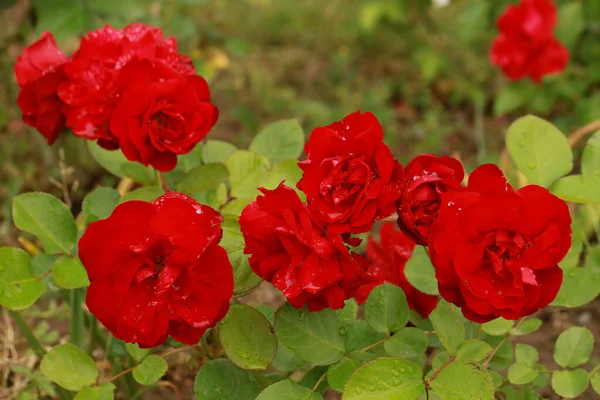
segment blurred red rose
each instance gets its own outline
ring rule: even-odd
[[[400,197],[400,182],[402,178],[402,167],[394,158],[390,150],[383,142],[383,131],[375,116],[370,113],[354,112],[341,121],[314,130],[305,146],[307,160],[298,163],[304,174],[296,186],[306,194],[309,209],[320,217],[327,225],[330,232],[341,233],[364,233],[370,230],[375,220],[388,217],[395,212],[395,201]]]
[[[239,222],[246,243],[245,254],[252,254],[249,260],[252,271],[279,289],[293,306],[300,308],[307,304],[309,311],[318,311],[325,308],[338,309],[343,307],[345,299],[352,297],[359,286],[372,281],[365,271],[368,266],[364,258],[348,251],[339,235],[328,232],[327,227],[321,222],[312,218],[307,208],[292,188],[281,185],[275,190],[260,189],[263,194],[243,210]]]
[[[145,60],[131,62],[122,69],[116,85],[123,93],[110,120],[110,130],[116,137],[125,156],[132,161],[138,161],[145,165],[150,165],[160,171],[170,171],[176,166],[178,154],[185,154],[192,150],[198,142],[203,139],[216,122],[219,110],[211,104],[208,86],[204,78],[194,75],[183,76],[167,66]]]
[[[178,54],[176,40],[172,38],[164,38],[161,29],[136,22],[120,30],[107,26],[89,33],[87,37],[82,38],[79,50],[72,56],[72,61],[64,68],[69,80],[59,86],[59,95],[66,104],[65,111],[68,125],[76,135],[89,139],[98,139],[98,144],[108,149],[117,149],[119,145],[116,139],[109,129],[109,120],[121,94],[115,86],[118,72],[130,62],[136,60],[149,60],[169,66],[182,75],[193,75],[195,71],[190,58]]]
[[[196,344],[206,329],[214,326],[227,313],[233,290],[233,272],[226,251],[218,244],[222,236],[221,215],[208,206],[202,205],[186,195],[175,193],[167,193],[151,203],[140,201],[129,201],[118,206],[109,218],[91,223],[79,243],[79,256],[86,269],[91,283],[87,293],[87,304],[89,309],[114,336],[127,342],[134,342],[145,348],[157,346],[169,336],[183,343]]]
[[[476,322],[484,322],[500,317],[512,320],[532,314],[552,302],[557,294],[562,282],[563,273],[558,264],[566,254],[571,244],[571,218],[566,204],[540,186],[530,185],[516,191],[509,185],[499,169],[491,164],[485,164],[476,169],[470,176],[467,190],[463,192],[447,192],[443,197],[438,219],[432,227],[429,242],[429,253],[435,268],[440,293],[442,297],[460,307],[466,318]]]
[[[541,82],[544,75],[562,72],[566,67],[569,57],[569,52],[555,37],[553,31],[557,22],[557,13],[555,5],[549,0],[522,0],[518,5],[509,5],[504,13],[497,21],[499,33],[492,45],[490,55],[492,63],[500,67],[511,80],[519,80],[528,76],[537,83]]]
[[[362,286],[356,291],[355,299],[359,304],[363,304],[374,287],[380,284],[387,282],[397,285],[404,290],[410,308],[414,309],[425,318],[435,309],[438,302],[437,296],[426,294],[413,287],[406,277],[404,272],[406,263],[412,255],[415,243],[396,228],[394,222],[385,222],[382,226],[380,232],[380,244],[369,236],[367,247],[367,258],[370,263],[367,273],[377,281]]]
[[[61,112],[61,102],[57,93],[59,83],[65,79],[63,68],[68,59],[57,46],[52,34],[48,32],[44,32],[39,40],[24,49],[23,54],[18,57],[14,68],[17,81],[20,86],[20,91],[16,102],[21,109],[23,122],[37,129],[47,140],[49,144],[53,144],[65,127],[65,118]]]
[[[431,225],[436,221],[440,205],[441,197],[445,192],[463,190],[461,183],[464,177],[464,171],[460,161],[450,157],[437,157],[433,155],[426,154],[415,157],[406,167],[401,196],[397,203],[398,219],[398,225],[407,236],[420,245],[427,245]]]

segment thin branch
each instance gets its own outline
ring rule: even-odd
[[[505,335],[504,339],[500,342],[500,343],[492,352],[486,361],[484,362],[483,367],[483,368],[487,369],[489,364],[491,360],[496,354],[499,350],[507,341],[509,337],[509,335]]]
[[[442,370],[455,360],[455,356],[453,356],[448,360],[438,369],[434,372],[430,380],[431,381],[433,381]]]

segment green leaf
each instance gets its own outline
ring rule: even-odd
[[[96,141],[87,141],[88,148],[94,159],[107,171],[116,176],[123,178],[127,177],[132,179],[139,183],[147,185],[152,183],[154,180],[154,170],[149,167],[145,167],[141,164],[127,160],[127,159],[120,150],[106,150],[97,145]],[[62,0],[53,0],[57,2]]]
[[[272,163],[276,163],[288,159],[292,159],[297,160],[303,150],[304,142],[304,134],[302,128],[296,119],[289,119],[275,122],[268,125],[261,131],[257,134],[250,145],[250,150],[266,157]]]
[[[109,217],[116,206],[119,203],[120,195],[115,189],[108,187],[98,187],[88,194],[84,199],[82,204],[82,208],[86,222],[91,223]]]
[[[359,367],[378,358],[373,354],[360,351],[355,351],[346,356],[336,363],[330,366],[327,373],[327,380],[330,386],[337,392],[342,393],[346,384],[346,383]]]
[[[510,367],[508,371],[508,378],[510,382],[514,384],[521,385],[529,383],[535,380],[540,372],[536,368],[529,365],[521,362],[517,362]]]
[[[600,394],[600,372],[599,374],[598,372],[591,376],[590,381],[593,388],[596,393]]]
[[[579,2],[569,2],[569,3],[561,5],[558,10],[558,24],[555,30],[555,35],[565,46],[571,50],[573,50],[574,46],[585,27],[585,23],[582,4]]]
[[[500,346],[494,356],[491,360],[489,364],[489,368],[495,370],[505,370],[513,363],[514,359],[514,353],[513,346],[510,341],[506,341],[503,345],[502,342],[504,341],[504,337],[500,336],[487,336],[484,341],[488,342],[493,348]]]
[[[239,225],[238,218],[233,216],[226,216],[222,224],[223,232],[223,237],[220,244],[227,252],[233,268],[234,280],[234,296],[243,296],[253,291],[263,280],[253,272],[250,267],[247,254],[244,254],[245,243]]]
[[[141,349],[137,343],[126,343],[125,346],[127,353],[128,353],[133,357],[135,361],[140,362],[145,356],[149,354],[150,350],[151,349]]]
[[[486,2],[475,2],[464,8],[458,18],[458,33],[461,40],[466,43],[472,43],[472,42],[482,38],[487,29],[489,29],[488,22],[490,19],[490,9],[491,4]],[[507,85],[504,87],[509,87],[512,85]]]
[[[375,287],[370,293],[365,303],[365,319],[376,331],[389,334],[403,327],[408,322],[409,310],[407,301],[403,290],[397,286],[389,283],[385,283]]]
[[[539,355],[536,349],[529,345],[521,344],[517,344],[515,354],[517,362],[533,367],[536,365],[539,360]]]
[[[202,157],[205,163],[224,163],[229,156],[238,151],[237,147],[232,144],[231,143],[219,140],[208,140],[202,149]]]
[[[423,374],[422,370],[417,364],[400,359],[392,358],[380,358],[361,367],[350,379],[344,388],[343,400],[413,400],[425,392],[425,387],[422,380]]]
[[[88,24],[92,17],[82,2],[66,2],[63,0],[34,0],[33,4],[35,8],[37,17],[36,30],[39,33],[46,31],[52,32],[58,42],[64,42],[65,40],[73,38],[81,34]]]
[[[588,267],[578,268],[570,269],[564,273],[562,285],[552,305],[557,306],[564,306],[574,308],[579,307],[592,301],[600,294],[600,272]]]
[[[450,363],[443,369],[438,374],[429,384],[435,393],[445,400],[494,400],[494,387],[492,379],[488,372],[475,365],[455,361]]]
[[[62,202],[49,194],[36,192],[32,192],[19,195],[13,198],[13,219],[16,226],[20,229],[35,235],[41,242],[46,252],[51,254],[62,253],[70,254],[76,242],[77,236],[77,228],[73,217],[68,207]]]
[[[440,340],[450,355],[454,355],[459,345],[464,341],[465,335],[465,328],[458,308],[450,305],[447,302],[441,301],[436,308],[430,315],[431,322]]]
[[[477,362],[481,361],[487,357],[493,350],[491,346],[487,343],[483,341],[474,339],[470,339],[465,341],[459,345],[456,355],[456,360],[463,362]]]
[[[154,186],[145,186],[134,190],[124,195],[119,202],[119,205],[127,201],[136,200],[151,202],[164,194],[164,190],[158,187]]]
[[[483,324],[482,325],[482,330],[489,335],[495,336],[499,336],[504,335],[510,331],[514,325],[514,321],[505,320],[501,317]]]
[[[493,107],[495,116],[503,116],[515,110],[524,104],[527,100],[529,96],[526,90],[523,90],[522,86],[513,84],[509,85],[504,85],[495,96],[494,104]]]
[[[555,371],[552,375],[551,385],[554,391],[559,395],[568,398],[575,398],[584,392],[588,388],[589,382],[588,372],[583,369],[579,368],[572,370]]]
[[[43,281],[38,279],[33,270],[30,257],[26,252],[20,249],[9,247],[0,247],[0,305],[14,311],[22,310],[27,308],[46,292],[46,286]]]
[[[345,301],[345,304],[343,308],[336,311],[342,322],[346,323],[348,322],[355,321],[357,317],[358,309],[358,305],[355,299],[352,298]]]
[[[529,318],[517,326],[516,326],[510,330],[510,334],[514,336],[520,336],[529,334],[537,330],[542,324],[542,320],[535,318]]]
[[[47,353],[42,360],[40,367],[42,373],[47,377],[60,386],[68,390],[74,391],[78,391],[95,383],[98,376],[98,371],[92,358],[88,356],[85,352],[78,347],[72,344],[63,344],[56,346]]]
[[[68,256],[62,256],[54,262],[52,267],[56,283],[61,287],[68,289],[72,289],[89,286],[90,282],[88,278],[87,272],[79,259]]]
[[[168,363],[164,358],[157,355],[149,355],[143,359],[142,362],[133,369],[133,378],[139,383],[143,385],[151,385],[158,381],[166,372],[168,368]]]
[[[345,339],[342,333],[342,324],[337,315],[334,311],[327,309],[317,312],[309,312],[305,309],[298,309],[286,302],[278,310],[275,317],[275,331],[280,342],[299,355],[315,365],[329,365],[341,359],[345,351]]]
[[[240,216],[244,208],[251,202],[255,200],[255,198],[246,198],[242,199],[234,199],[230,201],[224,206],[222,210],[222,214],[229,215]]]
[[[573,156],[566,137],[552,124],[537,117],[530,115],[519,119],[510,126],[507,133],[506,144],[508,150],[517,167],[528,179],[530,183],[547,187],[559,178],[570,172],[573,167]]]
[[[493,385],[494,389],[498,389],[503,383],[503,379],[501,375],[498,372],[494,371],[487,371],[489,372],[493,382]]]
[[[376,343],[386,338],[385,334],[374,330],[365,320],[357,320],[347,323],[343,328],[347,329],[346,336],[346,351],[351,352],[363,349]]]
[[[108,382],[103,384],[99,386],[89,386],[82,389],[74,398],[74,400],[113,400],[115,387],[112,383]]]
[[[431,295],[439,295],[437,283],[435,276],[435,270],[427,253],[424,247],[420,246],[416,246],[410,259],[406,262],[405,269],[405,275],[410,284],[422,292]]]
[[[257,310],[249,306],[242,304],[236,304],[231,306],[230,310],[226,316],[219,324],[219,334],[223,348],[228,357],[233,363],[242,368],[250,370],[263,370],[267,368],[275,356],[277,349],[277,341],[268,320]]]
[[[178,185],[176,189],[180,192],[189,193],[199,190],[215,189],[221,183],[226,181],[229,175],[229,171],[225,165],[221,163],[210,163],[208,164],[201,165],[193,169],[188,173],[184,177]]]
[[[296,185],[302,176],[302,171],[298,166],[298,161],[294,159],[286,160],[276,163],[272,168],[263,178],[260,183],[260,186],[269,189],[273,190],[284,180],[285,185],[294,189],[303,201],[305,200],[305,196],[303,192],[296,188]]]
[[[251,151],[237,151],[228,157],[226,161],[226,165],[229,170],[230,175],[231,193],[233,197],[240,198],[254,198],[259,194],[258,187],[269,166],[269,161],[264,157]]]
[[[255,400],[260,392],[259,385],[249,372],[238,368],[227,359],[221,358],[206,362],[199,371],[195,379],[194,389],[197,400],[221,400],[225,399],[246,400]]]
[[[312,392],[312,391],[288,379],[269,385],[255,400],[322,400],[323,398],[320,394]]]
[[[538,376],[531,384],[532,387],[537,388],[543,388],[547,387],[550,382],[550,373],[546,372],[546,369],[544,365],[540,364],[536,364],[536,368],[539,372]]]
[[[565,201],[581,203],[596,203],[600,202],[600,175],[587,176],[577,174],[579,175],[572,175],[561,178],[552,185],[551,192],[558,197]]]
[[[597,132],[589,139],[583,152],[581,162],[581,168],[583,176],[600,176],[600,132]]]
[[[204,204],[218,211],[227,201],[227,185],[222,182],[215,188],[207,190],[200,190],[189,193],[189,196],[193,198],[201,204]]]
[[[559,366],[573,368],[585,363],[588,361],[592,351],[593,350],[594,340],[593,334],[586,328],[582,327],[571,327],[560,334],[557,340],[554,352],[554,359]]]
[[[408,327],[396,332],[390,339],[385,342],[384,347],[387,354],[393,357],[396,357],[408,360],[420,364],[426,351],[428,344],[428,340],[426,334],[420,329]]]

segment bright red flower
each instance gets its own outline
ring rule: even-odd
[[[441,197],[445,192],[462,190],[461,183],[464,177],[464,171],[460,161],[450,157],[437,157],[433,155],[425,154],[415,157],[406,167],[401,196],[397,203],[398,225],[407,236],[420,245],[427,245],[430,228],[437,218],[440,205]]]
[[[79,50],[72,56],[72,61],[64,68],[69,80],[59,86],[59,95],[66,104],[67,126],[71,127],[75,135],[90,139],[97,139],[100,145],[109,149],[117,149],[119,145],[116,139],[109,129],[109,120],[121,94],[116,87],[116,81],[119,71],[130,62],[136,60],[148,60],[166,65],[183,75],[193,75],[195,71],[190,59],[177,53],[177,41],[173,38],[164,38],[161,29],[136,22],[123,29],[117,29],[107,26],[92,32],[82,39]]]
[[[300,308],[307,304],[309,311],[318,311],[325,308],[338,309],[344,307],[344,300],[353,296],[357,288],[372,280],[365,271],[368,266],[364,258],[348,251],[339,235],[331,233],[323,223],[312,218],[307,208],[294,190],[281,184],[276,190],[260,189],[263,194],[243,210],[239,222],[246,243],[245,254],[252,254],[249,260],[251,268],[257,275],[270,282],[281,291],[293,306]]]
[[[383,142],[383,131],[375,116],[370,113],[355,112],[347,116],[341,121],[314,130],[305,146],[306,160],[298,163],[304,174],[297,186],[306,194],[309,209],[326,223],[330,232],[341,233],[364,233],[370,230],[375,220],[388,217],[395,212],[395,202],[400,196],[400,182],[402,178],[402,166],[394,158],[390,150]]]
[[[79,243],[79,256],[86,269],[91,283],[87,293],[87,304],[89,309],[114,336],[127,342],[134,342],[145,348],[157,346],[170,336],[183,343],[196,344],[206,329],[214,326],[227,313],[233,290],[233,272],[226,251],[218,244],[222,236],[221,215],[210,207],[198,203],[193,199],[180,193],[167,193],[151,203],[140,201],[129,201],[118,206],[109,218],[91,223]]]
[[[435,308],[438,302],[437,296],[425,294],[414,287],[407,279],[404,271],[406,263],[412,255],[415,243],[401,232],[396,229],[393,222],[385,222],[382,226],[380,232],[380,244],[369,236],[367,247],[367,259],[371,262],[367,272],[376,282],[361,286],[356,292],[355,299],[359,304],[363,304],[374,287],[382,283],[389,282],[402,288],[405,293],[409,306],[419,312],[423,317],[427,317]]]
[[[429,253],[434,266],[441,296],[460,307],[466,318],[476,322],[484,322],[500,317],[512,320],[529,315],[546,306],[553,301],[561,286],[563,274],[558,264],[566,254],[571,244],[571,218],[566,204],[540,186],[530,185],[516,191],[509,185],[499,169],[491,164],[485,164],[476,169],[470,176],[467,190],[463,192],[449,192],[444,195],[438,219],[432,227],[429,242]]]
[[[492,63],[500,67],[511,80],[519,80],[528,76],[537,83],[541,82],[544,75],[562,72],[566,67],[569,57],[568,51],[555,37],[553,31],[557,22],[557,11],[555,5],[549,0],[523,0],[517,5],[509,5],[504,13],[497,21],[497,26],[500,32],[493,42],[490,55]]]
[[[176,166],[178,154],[185,154],[192,150],[198,142],[203,139],[216,122],[219,110],[211,104],[208,86],[204,79],[195,75],[183,76],[164,64],[156,64],[146,61],[132,61],[122,69],[117,84],[118,88],[123,87],[122,96],[110,122],[110,130],[116,137],[125,156],[132,161],[138,161],[145,165],[150,165],[161,171],[170,171]]]
[[[57,94],[58,86],[65,78],[63,67],[68,59],[57,46],[52,34],[48,32],[44,32],[39,40],[23,50],[23,54],[19,56],[14,67],[16,77],[21,89],[18,96],[17,102],[22,112],[22,119],[26,124],[36,128],[47,140],[49,144],[53,144],[65,127],[65,118],[61,112],[61,102]]]

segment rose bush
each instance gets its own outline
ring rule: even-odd
[[[586,145],[575,175],[573,149],[557,127],[532,115],[515,121],[508,129],[503,170],[490,163],[474,168],[448,156],[418,155],[403,167],[385,143],[383,129],[373,113],[357,111],[330,125],[313,129],[307,142],[298,120],[278,121],[259,131],[247,150],[206,137],[219,117],[206,80],[197,74],[189,58],[178,53],[176,41],[149,25],[134,24],[119,30],[108,26],[89,33],[69,59],[59,50],[50,33],[24,50],[15,67],[23,121],[40,131],[51,145],[67,126],[76,136],[98,142],[89,147],[94,158],[108,171],[122,178],[116,189],[101,185],[86,195],[80,207],[72,204],[66,188],[64,202],[46,193],[29,192],[13,197],[12,214],[22,248],[0,247],[0,304],[7,309],[38,360],[35,372],[13,369],[11,374],[27,374],[42,396],[64,400],[135,398],[146,392],[137,385],[180,389],[168,381],[168,355],[187,351],[186,363],[198,370],[194,384],[195,397],[202,400],[341,399],[536,399],[548,387],[564,398],[577,398],[590,387],[598,391],[600,372],[591,356],[595,338],[585,327],[571,327],[557,338],[553,356],[558,368],[541,364],[537,350],[512,339],[536,331],[544,322],[533,314],[548,306],[579,307],[600,295],[596,222],[590,216],[600,202],[598,133]],[[554,54],[556,13],[549,1],[526,0],[509,7],[499,22],[501,33],[493,48],[493,58],[513,80],[527,76],[535,80],[564,67],[566,53]],[[69,342],[52,346],[40,341],[21,313],[45,295],[69,312]],[[258,295],[247,296],[260,286],[272,299],[257,305]]]

